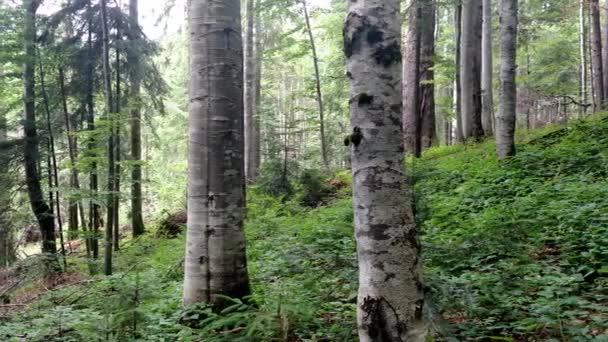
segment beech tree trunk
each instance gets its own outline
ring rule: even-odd
[[[108,183],[107,187],[108,191],[106,207],[107,211],[104,262],[104,271],[106,275],[112,275],[113,232],[113,226],[115,217],[114,212],[114,206],[115,174],[115,158],[114,154],[115,150],[114,142],[115,134],[113,115],[113,98],[111,80],[111,73],[109,59],[109,42],[108,21],[106,0],[101,0],[102,28],[103,50],[103,59],[104,81],[107,119],[110,132],[109,132],[107,153],[108,159]]]
[[[418,158],[421,152],[420,139],[420,74],[421,44],[420,23],[421,10],[419,0],[410,0],[408,8],[408,29],[404,30],[403,43],[403,65],[402,88],[403,125],[404,147],[406,152]]]
[[[254,121],[254,132],[256,136],[255,143],[255,152],[256,158],[254,161],[256,164],[255,169],[259,170],[261,163],[261,147],[262,135],[260,122],[261,94],[261,85],[264,50],[264,44],[263,40],[261,10],[260,8],[261,0],[256,0],[255,11],[255,58],[256,64],[255,87],[255,114],[253,119]]]
[[[421,16],[419,21],[420,27],[420,80],[419,84],[420,90],[420,115],[420,148],[421,152],[427,150],[436,142],[437,138],[435,123],[435,86],[434,82],[435,38],[436,10],[435,0],[418,0],[420,3],[420,12]],[[402,99],[406,101],[409,99]]]
[[[580,0],[579,9],[579,43],[580,65],[580,101],[582,104],[586,104],[588,99],[588,90],[587,85],[588,81],[587,48],[587,30],[586,21],[585,0]],[[579,106],[580,111],[579,114],[581,116],[586,115],[587,107],[585,106]]]
[[[603,88],[604,91],[603,96],[604,101],[608,101],[608,19],[605,14],[606,14],[608,7],[608,0],[605,0],[603,9],[605,21],[604,24],[603,40],[602,47],[603,45],[602,52],[602,57],[603,67],[602,65],[603,72],[602,76]]]
[[[189,4],[190,54],[190,75],[188,203],[188,220],[183,301],[185,305],[201,302],[223,305],[221,296],[242,297],[250,293],[247,269],[245,239],[243,225],[245,206],[244,179],[243,67],[243,55],[241,29],[240,0],[213,1],[209,0],[191,0]]]
[[[515,149],[514,136],[516,121],[517,89],[516,80],[517,66],[516,62],[517,44],[518,16],[518,0],[501,0],[500,4],[501,28],[501,53],[500,70],[501,96],[499,112],[496,123],[496,131],[497,153],[499,158],[502,159],[515,155]]]
[[[455,137],[457,142],[464,142],[464,133],[462,113],[462,105],[461,76],[460,68],[461,54],[462,30],[462,6],[460,2],[455,8],[454,17],[455,43],[455,66],[454,102],[456,121],[456,128]]]
[[[494,110],[493,97],[493,74],[492,41],[492,0],[483,0],[482,50],[482,127],[485,135],[489,136],[493,135]]]
[[[130,122],[131,148],[131,158],[133,162],[133,166],[131,174],[131,220],[133,237],[136,237],[143,234],[145,230],[143,219],[142,206],[143,197],[142,190],[142,171],[141,162],[142,158],[141,127],[141,64],[137,53],[127,53],[127,59],[129,67],[130,91],[131,109],[130,114],[131,118]],[[138,0],[130,0],[129,7],[129,13],[131,21],[134,25],[138,25]],[[139,44],[139,35],[132,35],[129,40],[134,44]]]
[[[329,162],[326,141],[324,110],[323,98],[321,88],[321,84],[319,66],[319,61],[314,38],[310,22],[307,6],[305,0],[301,0],[305,18],[305,22],[308,34],[312,52],[314,69],[315,70],[316,92],[317,101],[319,109],[319,116],[320,140],[323,165],[327,171],[329,169]]]
[[[24,151],[24,165],[28,194],[31,207],[40,227],[42,238],[42,253],[56,254],[55,229],[53,214],[45,200],[42,190],[38,171],[39,153],[39,144],[36,124],[35,105],[35,91],[36,33],[36,13],[41,1],[36,0],[23,0],[23,6],[25,11],[23,41],[24,39],[24,57],[23,72],[24,94],[24,122],[23,122],[25,138]]]
[[[257,147],[259,138],[256,125],[256,92],[257,84],[256,77],[257,66],[256,57],[254,51],[255,46],[254,39],[254,23],[256,19],[255,13],[254,0],[247,0],[246,5],[246,19],[245,42],[245,79],[244,83],[245,89],[244,96],[245,118],[245,160],[246,180],[251,183],[255,182],[258,173],[259,159]]]
[[[479,140],[483,135],[483,131],[481,119],[481,46],[482,12],[482,0],[463,0],[462,19],[462,33],[460,65],[461,83],[463,134],[465,139],[473,138]]]
[[[592,77],[594,88],[594,106],[596,111],[604,110],[604,94],[603,73],[602,50],[601,30],[599,6],[598,0],[590,0],[591,12],[591,40],[593,74]]]
[[[427,328],[422,322],[423,294],[420,278],[419,245],[411,203],[408,199],[408,191],[403,161],[404,157],[401,120],[401,95],[399,90],[401,82],[400,25],[400,0],[395,0],[348,1],[348,12],[344,29],[344,48],[347,61],[347,73],[350,83],[350,98],[352,134],[349,139],[352,153],[353,195],[354,218],[359,268],[359,286],[357,310],[359,341],[424,341]]]

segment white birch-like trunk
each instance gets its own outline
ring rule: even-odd
[[[494,110],[493,97],[493,78],[492,43],[492,0],[483,0],[482,50],[482,125],[485,136],[491,136],[493,133]]]
[[[500,6],[501,26],[501,49],[500,72],[501,94],[500,106],[496,124],[496,131],[497,153],[499,158],[503,159],[515,155],[514,135],[516,120],[517,89],[516,82],[517,65],[516,64],[517,40],[518,20],[518,0],[501,0]]]
[[[411,203],[408,198],[404,159],[401,122],[401,109],[400,5],[400,0],[348,1],[348,13],[344,29],[345,39],[344,48],[347,59],[347,73],[350,83],[351,122],[353,132],[349,139],[352,153],[353,198],[359,269],[358,311],[357,315],[359,338],[361,342],[380,341],[425,341],[426,327],[422,322],[423,290],[420,275],[419,245]]]
[[[191,0],[189,10],[190,50],[189,160],[188,183],[188,221],[183,300],[185,305],[201,302],[223,305],[220,295],[242,297],[249,293],[243,225],[245,200],[244,185],[243,59],[241,31],[240,0],[213,1],[209,0]]]

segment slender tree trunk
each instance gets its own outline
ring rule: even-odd
[[[408,8],[408,28],[404,31],[403,44],[402,96],[403,124],[404,148],[406,152],[418,158],[421,152],[420,139],[420,82],[421,38],[420,27],[421,11],[420,0],[410,0]]]
[[[98,195],[98,170],[97,163],[93,161],[89,178],[89,187],[92,197],[89,201],[89,243],[91,247],[93,259],[97,259],[99,255],[99,233],[101,225],[101,219],[99,207],[97,203]],[[87,122],[87,129],[91,134],[95,129],[95,116],[94,97],[93,93],[94,89],[94,69],[93,58],[92,25],[91,0],[89,0],[87,9],[89,13],[88,23],[87,54],[86,82]],[[97,143],[95,138],[91,137],[87,145],[89,155],[94,155]]]
[[[24,166],[29,199],[31,207],[40,227],[42,238],[42,253],[56,254],[55,231],[55,227],[52,213],[44,198],[42,190],[37,166],[39,161],[38,137],[36,125],[35,104],[35,73],[36,51],[35,47],[36,41],[36,13],[40,2],[36,0],[23,0],[23,6],[25,10],[23,39],[24,41],[24,57],[23,72],[24,94],[24,131],[25,135],[24,156]]]
[[[188,223],[183,300],[185,305],[201,302],[223,305],[222,295],[233,297],[242,297],[248,295],[250,291],[248,278],[243,223],[245,206],[244,179],[244,131],[243,108],[243,69],[240,0],[211,1],[203,0],[189,2],[190,54],[190,85],[188,207]]]
[[[493,101],[493,72],[492,49],[492,0],[483,0],[483,17],[482,40],[482,127],[485,135],[489,136],[493,135],[494,108]]]
[[[101,18],[103,46],[103,59],[104,81],[106,97],[106,109],[108,125],[110,130],[108,141],[108,193],[106,207],[107,205],[107,215],[105,240],[104,271],[106,275],[112,275],[112,269],[113,235],[114,212],[114,208],[115,172],[115,155],[114,136],[113,99],[111,81],[111,73],[109,59],[109,42],[108,21],[106,0],[101,0],[101,8],[102,18]]]
[[[130,105],[131,109],[130,113],[131,117],[131,158],[134,162],[131,174],[132,181],[131,188],[131,220],[133,236],[136,237],[143,234],[145,230],[143,219],[142,208],[143,195],[142,194],[142,170],[141,163],[142,155],[141,132],[141,113],[140,109],[141,103],[141,92],[140,88],[141,80],[141,70],[139,56],[135,53],[127,53],[130,75],[130,97],[132,102]],[[134,25],[138,25],[138,0],[130,0],[129,12],[131,20]],[[135,44],[139,44],[139,35],[130,36],[131,43]]]
[[[320,134],[322,158],[325,169],[329,171],[329,164],[327,148],[327,142],[325,128],[324,110],[323,99],[321,88],[319,65],[319,61],[314,38],[311,26],[306,2],[305,0],[301,0],[305,18],[305,22],[308,34],[312,52],[316,84],[316,93],[319,110],[319,116]]]
[[[114,221],[113,226],[114,230],[113,235],[113,245],[114,251],[118,251],[120,248],[120,227],[119,223],[120,219],[120,203],[121,181],[121,167],[120,163],[121,159],[121,133],[120,124],[116,124],[115,147],[115,156],[116,164],[115,162],[114,199],[113,219]],[[115,51],[116,55],[116,86],[115,109],[115,113],[122,119],[121,110],[121,84],[120,75],[121,71],[120,66],[120,44],[121,40],[120,29],[120,25],[117,23],[117,34]]]
[[[255,17],[254,0],[246,0],[246,19],[245,42],[245,83],[244,101],[245,113],[245,160],[246,180],[251,183],[255,182],[258,173],[257,166],[258,166],[257,159],[257,139],[259,139],[256,133],[255,111],[256,105],[256,74],[257,68],[256,57],[254,54],[254,27]]]
[[[588,99],[588,92],[587,85],[588,81],[587,48],[587,33],[585,9],[585,0],[580,0],[579,11],[579,25],[580,69],[580,99],[581,103],[586,104]],[[579,116],[582,117],[586,115],[587,107],[583,106],[579,106],[580,110]]]
[[[463,133],[465,139],[472,138],[479,140],[483,134],[483,130],[481,120],[481,45],[482,11],[482,0],[464,0],[462,14],[462,32],[460,70],[461,76],[462,115],[463,123]]]
[[[371,1],[349,1],[344,31],[344,47],[350,84],[352,134],[350,138],[352,155],[353,199],[359,268],[358,321],[359,340],[363,342],[378,341],[425,341],[427,327],[422,322],[423,296],[420,278],[419,245],[411,203],[408,199],[406,176],[403,167],[403,148],[401,114],[400,74],[402,70],[400,51],[400,0],[375,0]]]
[[[7,267],[11,265],[16,260],[16,253],[13,232],[11,228],[9,215],[11,207],[11,199],[7,190],[0,194],[0,268]],[[4,151],[0,151],[0,180],[6,189],[11,189],[13,181],[11,177],[8,173],[8,159]],[[0,106],[0,144],[7,142],[7,124],[6,115],[7,111],[1,103]]]
[[[499,113],[497,120],[496,143],[498,157],[502,159],[515,155],[515,149],[514,136],[516,121],[517,90],[516,79],[517,66],[516,62],[517,44],[518,16],[518,0],[501,0],[500,6],[501,26],[501,58],[500,67],[501,97]]]
[[[256,62],[255,87],[255,108],[253,120],[254,120],[255,148],[255,170],[259,170],[261,163],[261,142],[262,138],[260,121],[261,105],[261,84],[263,63],[264,51],[263,35],[262,30],[260,8],[261,0],[257,0],[256,2],[255,15],[256,13],[255,22],[255,58]]]
[[[79,190],[79,182],[78,171],[76,168],[76,146],[74,133],[71,127],[67,102],[67,97],[65,87],[65,77],[63,68],[59,68],[59,81],[65,125],[68,144],[68,152],[71,165],[70,168],[71,172],[70,185],[73,189]],[[69,198],[69,202],[68,209],[69,213],[68,234],[68,239],[71,240],[77,238],[78,234],[78,202],[71,198]]]
[[[591,12],[591,37],[592,41],[591,46],[592,52],[593,76],[593,80],[595,95],[594,102],[596,110],[604,110],[604,96],[603,73],[602,51],[601,30],[599,6],[598,0],[590,0]]]
[[[435,0],[419,0],[421,5],[420,11],[421,15],[419,23],[420,27],[420,99],[420,151],[428,150],[437,140],[437,136],[435,126],[435,89],[434,78],[436,11],[436,7]]]
[[[605,20],[604,27],[604,37],[602,47],[603,45],[602,54],[602,60],[603,64],[602,66],[603,72],[603,76],[602,80],[603,84],[603,91],[604,89],[603,97],[604,101],[608,101],[608,41],[608,16],[604,15]],[[605,15],[608,8],[608,0],[606,0],[602,9]],[[598,4],[599,7],[599,1]]]
[[[454,99],[455,105],[456,127],[455,137],[457,142],[464,142],[464,133],[462,113],[462,104],[461,75],[460,67],[461,55],[462,29],[462,4],[458,3],[455,8],[454,19],[455,41],[455,70]]]

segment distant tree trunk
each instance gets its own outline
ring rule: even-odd
[[[101,220],[99,206],[97,203],[98,193],[98,171],[97,163],[93,161],[89,178],[89,187],[92,197],[89,201],[89,243],[91,247],[93,259],[97,259],[99,255],[99,232],[101,225]],[[95,131],[95,118],[94,97],[93,93],[94,89],[94,69],[93,58],[92,25],[91,0],[89,0],[87,9],[89,13],[88,26],[86,74],[87,130],[91,132]],[[97,145],[95,138],[90,138],[87,148],[89,154],[93,155]]]
[[[115,147],[115,159],[116,161],[115,166],[114,195],[113,226],[114,230],[113,235],[113,245],[114,251],[118,251],[120,248],[120,227],[119,223],[120,219],[120,202],[121,180],[121,167],[120,163],[121,159],[121,133],[120,124],[116,124]],[[121,82],[120,75],[121,71],[120,66],[120,43],[121,39],[120,30],[120,26],[117,22],[116,33],[116,45],[115,49],[116,57],[115,64],[116,62],[116,84],[115,111],[121,119]]]
[[[106,0],[101,0],[101,8],[102,18],[101,18],[103,46],[103,59],[104,81],[105,88],[107,121],[110,129],[108,140],[108,180],[107,210],[106,231],[105,238],[104,271],[106,275],[112,275],[112,270],[113,235],[114,211],[114,196],[113,192],[115,188],[114,182],[115,178],[115,162],[114,151],[115,153],[114,138],[113,99],[111,80],[111,73],[109,59],[109,42],[108,21]]]
[[[464,0],[462,14],[462,32],[461,51],[460,68],[461,78],[463,133],[465,139],[472,138],[479,140],[483,135],[483,131],[481,119],[481,46],[482,12],[482,0]]]
[[[245,118],[245,147],[246,181],[252,183],[256,181],[258,170],[258,153],[257,149],[259,136],[257,135],[256,124],[256,90],[257,86],[256,77],[257,66],[256,57],[254,53],[255,44],[254,43],[254,23],[256,19],[254,4],[254,0],[246,0],[246,19],[245,42],[245,79],[244,83],[245,89],[244,96]]]
[[[515,155],[515,149],[514,136],[516,121],[517,90],[516,79],[517,63],[516,65],[517,42],[518,18],[518,0],[501,0],[500,16],[501,16],[501,64],[500,69],[501,97],[499,113],[496,123],[496,129],[497,153],[499,158],[503,159]]]
[[[141,70],[139,57],[137,53],[128,53],[127,58],[130,74],[130,97],[132,101],[130,104],[131,109],[130,113],[131,117],[131,158],[134,163],[131,174],[132,181],[131,188],[131,220],[133,237],[136,237],[143,234],[145,230],[143,219],[142,208],[143,195],[142,194],[142,171],[141,162],[142,158],[141,129],[141,91],[140,87],[141,81]],[[138,25],[138,0],[130,0],[129,12],[131,21],[134,25]],[[134,44],[139,44],[139,35],[132,35],[129,40]]]
[[[483,0],[483,17],[482,40],[482,127],[485,135],[489,136],[493,135],[494,110],[493,99],[493,73],[492,50],[492,0]]]
[[[16,252],[14,236],[14,232],[10,224],[11,198],[8,190],[0,194],[0,268],[7,267],[11,265],[16,259]],[[10,190],[13,186],[13,181],[9,173],[8,157],[5,151],[0,150],[0,181],[4,189]],[[7,109],[0,103],[0,144],[7,142],[7,121],[6,117]]]
[[[588,95],[587,82],[588,84],[587,45],[587,33],[585,9],[585,0],[580,0],[579,11],[579,25],[580,69],[580,100],[583,104],[587,103]],[[582,117],[586,115],[587,107],[585,106],[579,106],[580,111],[578,116]],[[608,48],[604,50],[608,51]]]
[[[419,21],[420,29],[420,80],[419,84],[420,90],[420,96],[419,100],[420,104],[420,150],[424,151],[430,148],[437,140],[437,136],[435,126],[435,85],[434,81],[435,51],[435,41],[436,7],[435,0],[419,0],[421,5],[420,12],[421,16]]]
[[[24,39],[24,62],[23,66],[24,100],[24,131],[25,135],[24,154],[24,166],[29,199],[31,207],[40,227],[42,238],[42,252],[53,255],[57,253],[55,238],[55,227],[52,213],[44,198],[40,182],[38,170],[37,166],[39,161],[38,137],[36,125],[35,106],[35,71],[36,51],[35,47],[36,41],[36,13],[41,1],[33,0],[23,0],[23,6],[25,11],[23,41]]]
[[[603,67],[602,65],[603,73],[603,80],[602,78],[603,86],[604,91],[603,96],[604,101],[608,101],[608,19],[605,15],[604,32],[604,38],[602,46],[603,46],[602,53],[602,57]],[[604,2],[605,7],[601,9],[606,13],[606,9],[608,9],[608,0]],[[599,7],[599,1],[598,4]]]
[[[65,77],[63,68],[59,68],[59,81],[65,125],[68,144],[68,152],[71,165],[70,168],[71,172],[70,185],[73,189],[79,190],[79,180],[78,171],[76,167],[76,138],[73,133],[74,133],[71,127],[69,113],[67,103],[67,97],[65,87]],[[68,238],[71,240],[77,238],[79,225],[78,220],[78,202],[72,198],[69,198],[68,211],[69,209]]]
[[[225,0],[220,2],[207,0],[189,1],[190,54],[190,87],[188,201],[188,221],[183,300],[185,305],[203,302],[219,305],[224,304],[222,295],[240,298],[250,293],[247,269],[243,223],[245,206],[244,181],[243,63],[240,6],[240,0]]]
[[[402,99],[404,148],[406,152],[418,158],[421,154],[420,137],[420,90],[421,54],[421,36],[420,27],[421,11],[420,0],[410,0],[408,8],[408,28],[404,32],[403,42]]]
[[[261,163],[261,142],[262,138],[260,121],[261,105],[261,85],[264,50],[264,46],[261,19],[261,10],[260,8],[261,0],[257,0],[255,12],[256,13],[255,22],[255,55],[256,65],[255,88],[255,105],[254,126],[256,138],[255,141],[255,150],[256,158],[254,162],[256,163],[255,169],[259,171]]]
[[[458,3],[455,8],[454,19],[455,41],[455,74],[454,95],[456,123],[456,130],[455,137],[457,142],[464,142],[464,133],[462,113],[462,102],[461,79],[460,63],[461,59],[462,26],[462,4]]]
[[[322,158],[323,163],[326,170],[329,170],[329,164],[327,148],[327,142],[325,128],[324,109],[319,67],[319,61],[314,38],[310,22],[306,1],[304,0],[300,0],[302,3],[304,13],[305,21],[311,47],[312,54],[315,73],[316,87],[316,93],[319,110],[320,139]]]
[[[598,0],[590,0],[591,12],[591,37],[592,41],[591,43],[592,55],[593,73],[592,77],[593,81],[595,94],[594,103],[595,109],[599,111],[604,109],[604,97],[603,74],[602,49],[600,16]]]
[[[403,165],[404,158],[400,107],[402,99],[399,91],[401,66],[400,45],[400,0],[383,0],[379,1],[349,1],[344,31],[344,47],[350,84],[352,134],[350,138],[352,156],[353,198],[359,269],[359,286],[357,315],[359,340],[363,342],[380,341],[425,341],[426,327],[422,322],[423,297],[420,270],[419,243]]]

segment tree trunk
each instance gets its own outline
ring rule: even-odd
[[[255,10],[256,17],[255,18],[255,56],[256,64],[255,87],[255,100],[254,123],[255,145],[254,150],[256,157],[254,161],[255,163],[255,170],[259,170],[261,163],[261,143],[262,137],[260,121],[261,95],[261,85],[264,50],[264,42],[263,42],[261,9],[260,8],[261,0],[257,0]]]
[[[105,238],[104,271],[106,275],[112,275],[113,228],[114,218],[114,208],[115,170],[115,162],[114,151],[115,153],[114,137],[113,98],[111,80],[111,73],[109,59],[109,42],[108,21],[106,0],[101,0],[101,8],[102,18],[101,18],[103,46],[103,59],[104,81],[106,101],[106,116],[110,132],[109,132],[107,153],[108,159],[108,184],[107,186],[108,192],[106,205],[107,209],[107,214]]]
[[[255,111],[256,107],[256,64],[256,57],[254,54],[254,27],[255,17],[254,0],[246,0],[246,17],[245,44],[245,74],[244,72],[245,79],[244,83],[245,89],[244,95],[245,121],[245,160],[246,180],[251,183],[255,182],[258,173],[257,166],[258,166],[257,159],[258,159],[256,146],[258,137],[256,133]]]
[[[203,0],[189,2],[190,48],[190,87],[188,201],[188,221],[183,300],[185,305],[201,302],[223,305],[222,295],[233,297],[243,297],[250,293],[247,269],[243,223],[245,207],[244,178],[243,64],[240,7],[240,0],[211,1]]]
[[[140,85],[141,83],[141,69],[139,57],[136,53],[128,53],[127,58],[129,67],[130,89],[131,109],[130,114],[131,118],[130,122],[131,126],[131,158],[133,162],[133,166],[131,174],[132,181],[131,188],[131,216],[132,232],[134,237],[142,235],[145,230],[143,219],[142,208],[143,195],[142,194],[142,169],[141,165],[142,155],[141,132],[141,93]],[[129,13],[131,21],[134,25],[138,25],[138,0],[130,0]],[[129,37],[133,45],[138,44],[139,39],[139,35],[134,35]]]
[[[483,16],[482,39],[482,127],[485,135],[489,136],[493,135],[494,110],[493,106],[493,72],[492,49],[492,0],[483,0]]]
[[[435,0],[419,0],[421,5],[420,12],[421,15],[419,23],[420,27],[420,95],[419,101],[420,117],[420,148],[421,152],[430,148],[437,141],[437,136],[435,126],[435,95],[434,72],[435,50],[435,41],[436,7]]]
[[[93,259],[97,259],[99,255],[99,232],[101,225],[101,220],[99,206],[97,203],[98,193],[98,173],[97,163],[93,161],[89,178],[89,187],[92,197],[89,201],[89,243],[91,248]],[[87,46],[88,52],[86,76],[86,82],[87,92],[86,96],[87,108],[87,130],[91,132],[95,131],[94,89],[94,76],[92,28],[91,0],[89,0],[87,9],[89,13]],[[97,143],[95,138],[91,137],[87,147],[90,155],[94,155]]]
[[[408,15],[408,29],[404,31],[403,44],[403,66],[402,91],[403,125],[404,147],[406,152],[418,158],[421,152],[420,141],[420,83],[421,35],[420,31],[421,7],[419,2],[424,0],[412,0],[409,2]]]
[[[23,41],[24,39],[24,58],[23,71],[24,93],[24,132],[25,136],[24,153],[24,163],[26,182],[30,204],[40,227],[42,238],[42,253],[56,254],[55,231],[55,227],[52,213],[44,198],[42,190],[37,166],[39,161],[38,137],[36,125],[35,106],[35,71],[36,51],[35,47],[36,41],[36,13],[40,2],[36,0],[23,0],[23,6],[25,11]]]
[[[602,65],[603,72],[603,76],[602,80],[603,84],[603,91],[604,89],[603,97],[604,101],[608,101],[608,42],[608,19],[605,15],[604,32],[604,37],[602,47],[603,45],[602,53],[602,57],[603,67]],[[608,7],[602,8],[605,14]],[[608,6],[608,0],[603,3]],[[599,7],[599,1],[598,4]]]
[[[71,165],[70,168],[71,173],[70,180],[70,186],[74,189],[78,190],[80,188],[79,181],[78,171],[76,168],[76,145],[74,133],[71,127],[67,102],[67,97],[65,87],[65,77],[63,68],[59,68],[59,81],[65,125],[68,144],[68,152]],[[68,235],[68,239],[71,240],[77,238],[79,225],[78,222],[78,202],[72,198],[69,198],[69,203],[68,208],[69,212]]]
[[[321,88],[319,65],[319,61],[314,38],[311,26],[306,2],[305,0],[301,0],[303,8],[306,26],[308,34],[312,52],[316,84],[316,93],[319,110],[320,139],[321,147],[322,159],[325,169],[329,171],[329,162],[326,141],[324,111],[323,98]]]
[[[352,156],[353,198],[359,269],[358,318],[359,341],[424,341],[427,328],[422,322],[423,294],[420,278],[419,247],[417,232],[403,167],[404,158],[401,119],[400,75],[401,71],[400,39],[400,0],[376,0],[372,1],[349,1],[344,33],[344,49],[347,59],[347,73],[350,83],[351,121],[353,133],[350,137]]]
[[[460,69],[461,53],[462,31],[462,6],[460,2],[455,8],[454,19],[455,41],[455,74],[454,95],[456,123],[456,128],[455,137],[457,142],[464,142],[464,134],[462,112],[462,104],[461,75]]]
[[[462,27],[461,56],[460,62],[462,106],[463,134],[465,139],[472,138],[479,140],[483,135],[483,131],[481,119],[481,40],[482,18],[482,0],[464,0],[462,12]]]
[[[121,133],[120,124],[117,124],[115,134],[115,161],[116,159],[115,168],[114,192],[113,227],[114,228],[113,235],[113,247],[114,251],[118,251],[120,248],[120,227],[119,223],[120,219],[120,202],[121,180],[121,167],[120,163],[121,159]],[[116,33],[116,45],[115,49],[116,57],[115,64],[116,62],[116,87],[115,108],[115,112],[121,119],[121,84],[120,75],[121,71],[120,66],[120,46],[119,46],[121,39],[120,30],[120,26],[117,22]]]
[[[604,110],[604,95],[603,74],[602,51],[600,16],[598,0],[591,0],[590,4],[591,8],[591,30],[592,40],[591,44],[592,54],[593,73],[592,77],[594,86],[595,97],[594,100],[594,104],[596,111]]]
[[[588,84],[587,45],[587,33],[585,9],[585,0],[580,0],[579,9],[579,36],[580,70],[580,100],[583,104],[587,103],[588,95],[587,82]],[[580,111],[578,115],[582,118],[585,114],[586,116],[587,107],[585,106],[579,106]]]
[[[7,267],[11,265],[16,260],[16,253],[13,232],[10,225],[10,219],[9,215],[11,204],[11,199],[7,190],[0,194],[0,268]],[[0,181],[4,188],[5,189],[12,189],[12,180],[8,173],[8,158],[4,151],[0,151]],[[0,103],[0,144],[7,142],[7,123],[6,116],[7,110]]]
[[[517,44],[518,16],[518,4],[517,0],[501,0],[500,6],[501,26],[501,55],[500,68],[501,96],[499,112],[496,123],[496,143],[498,157],[502,159],[515,155],[515,149],[514,136],[516,120],[517,89],[516,82],[516,76],[517,66],[516,62]]]

